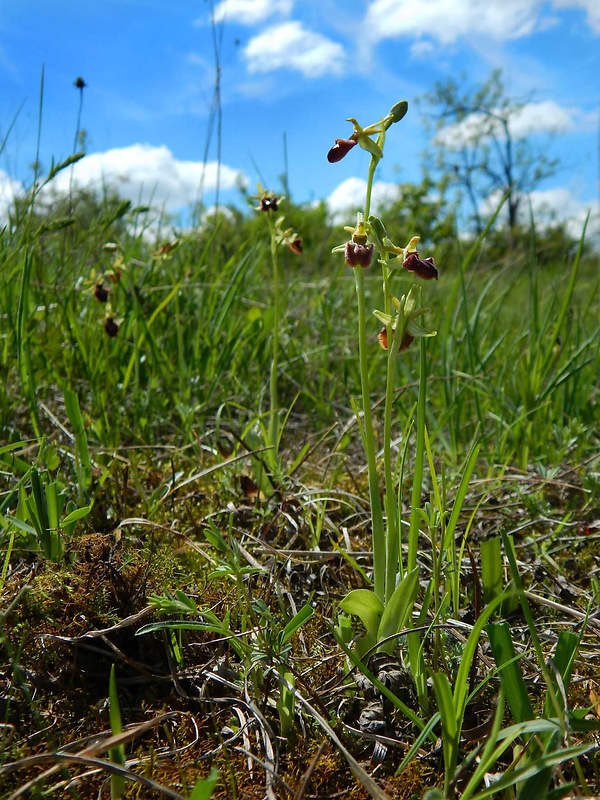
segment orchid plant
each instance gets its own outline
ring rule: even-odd
[[[277,472],[279,449],[282,430],[278,388],[281,315],[281,291],[278,249],[285,244],[295,255],[301,255],[303,248],[302,238],[291,228],[285,228],[286,217],[280,213],[280,208],[285,202],[286,198],[266,190],[259,184],[256,195],[250,199],[259,202],[253,209],[263,215],[267,222],[268,229],[272,272],[272,303],[273,323],[271,341],[271,364],[269,382],[269,406],[266,426],[262,426],[262,444],[267,448],[265,460],[269,470],[270,476],[262,476],[262,466],[258,478],[262,489],[269,493],[269,488],[272,484],[273,475]]]
[[[341,603],[342,611],[359,616],[367,631],[358,648],[362,653],[376,645],[383,649],[393,647],[393,635],[402,628],[411,613],[418,589],[417,548],[420,495],[422,483],[425,433],[424,416],[426,380],[425,339],[437,334],[423,325],[421,319],[429,310],[421,305],[421,287],[415,283],[397,298],[392,289],[393,277],[407,272],[423,280],[439,279],[433,258],[421,258],[417,248],[419,236],[413,236],[405,247],[397,246],[388,236],[383,221],[370,213],[374,175],[379,161],[383,158],[387,131],[394,124],[401,121],[407,112],[409,103],[401,100],[378,122],[363,128],[353,117],[348,120],[353,126],[353,133],[346,139],[337,139],[328,154],[329,163],[339,162],[357,145],[369,152],[371,157],[368,174],[364,211],[357,214],[356,226],[344,228],[350,235],[350,239],[334,248],[332,252],[343,252],[346,263],[354,272],[358,311],[358,332],[362,405],[357,412],[367,462],[372,532],[373,564],[373,589],[361,589],[350,592]],[[407,350],[418,337],[421,341],[420,386],[417,413],[417,440],[407,561],[403,560],[399,504],[394,477],[392,446],[392,413],[398,355]],[[364,272],[377,262],[382,270],[382,308],[372,312],[382,326],[378,335],[379,344],[387,353],[387,372],[383,427],[383,482],[385,487],[383,504],[380,495],[380,467],[377,460],[369,374],[369,352]]]

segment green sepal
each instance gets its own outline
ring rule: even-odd
[[[378,160],[381,160],[383,157],[383,152],[380,146],[368,136],[364,135],[360,136],[358,142],[359,146],[369,152],[372,156]]]
[[[437,331],[427,329],[418,323],[413,319],[408,319],[406,326],[406,331],[412,336],[416,338],[419,337],[432,337],[437,335]],[[420,313],[425,313],[430,309],[419,309]]]

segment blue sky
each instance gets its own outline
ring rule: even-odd
[[[524,132],[534,131],[542,148],[560,159],[561,170],[532,197],[536,207],[546,204],[581,221],[587,207],[598,208],[598,142],[600,67],[600,0],[226,0],[222,2],[171,0],[3,0],[0,16],[0,142],[8,135],[0,160],[0,206],[30,182],[36,151],[41,65],[45,65],[40,159],[44,167],[72,153],[80,97],[73,80],[82,75],[86,83],[81,124],[87,133],[87,156],[74,170],[79,183],[118,182],[122,193],[136,201],[150,199],[173,214],[195,200],[201,185],[205,203],[213,203],[217,166],[217,130],[207,140],[215,87],[215,38],[221,67],[221,199],[227,202],[240,197],[235,183],[242,179],[252,191],[258,181],[278,190],[284,167],[284,136],[287,144],[288,183],[297,202],[326,199],[338,215],[358,198],[366,172],[367,156],[356,147],[343,162],[329,166],[325,156],[334,139],[352,132],[346,118],[353,115],[364,125],[377,121],[400,98],[410,101],[409,115],[389,132],[387,151],[377,174],[379,196],[392,197],[397,181],[419,180],[426,138],[427,107],[416,102],[436,81],[467,74],[473,82],[485,80],[493,68],[501,67],[509,94],[529,102],[520,123]]]

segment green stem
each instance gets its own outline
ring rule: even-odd
[[[399,521],[398,506],[394,483],[392,460],[392,415],[395,386],[396,366],[401,340],[401,335],[394,335],[390,324],[387,331],[388,337],[388,351],[384,419],[384,477],[385,481],[386,543],[386,574],[385,595],[387,604],[395,589],[397,577],[400,570],[400,539],[398,525]],[[388,268],[383,265],[386,306],[391,305],[387,284]],[[404,313],[400,310],[396,322],[397,331],[402,331],[404,327]]]
[[[270,377],[270,403],[268,429],[268,442],[272,448],[269,452],[270,463],[274,466],[277,460],[277,454],[279,443],[279,415],[278,382],[279,335],[280,313],[280,295],[277,244],[274,226],[269,217],[269,224],[271,236],[270,246],[273,271],[273,323],[271,343],[272,347]]]
[[[41,427],[37,404],[35,377],[31,354],[31,332],[29,328],[29,312],[30,304],[29,295],[31,279],[31,259],[29,251],[25,249],[25,255],[23,267],[21,289],[17,312],[17,342],[18,362],[20,377],[30,414],[30,418],[35,437],[41,439]]]
[[[392,411],[394,395],[395,373],[395,357],[397,357],[397,351],[392,344],[392,340],[388,338],[390,343],[388,351],[385,407],[384,416],[384,466],[385,488],[386,534],[386,576],[385,593],[386,603],[390,600],[395,588],[399,565],[399,546],[397,516],[397,509],[393,478],[391,445],[392,439]]]
[[[407,571],[411,571],[416,566],[419,532],[419,516],[418,511],[421,505],[421,495],[423,480],[424,452],[425,448],[425,417],[427,373],[426,352],[426,339],[421,337],[420,346],[420,367],[419,388],[417,410],[417,435],[414,474],[411,501],[410,528],[408,546]]]
[[[386,546],[383,516],[379,491],[379,477],[377,467],[373,426],[370,401],[369,374],[367,348],[365,291],[364,286],[364,271],[360,266],[354,268],[358,307],[358,321],[359,355],[362,394],[364,447],[367,459],[372,528],[374,591],[383,603],[385,596],[386,554]]]
[[[372,531],[373,567],[374,592],[383,603],[386,598],[386,557],[386,536],[379,487],[379,482],[371,408],[367,351],[366,314],[364,275],[361,267],[355,267],[354,271],[358,303],[359,353],[363,412],[363,433],[365,451],[367,459]],[[373,181],[378,160],[372,157],[369,166],[365,201],[364,218],[367,221],[370,214]]]
[[[374,176],[378,161],[373,157],[371,157],[368,174],[366,196],[365,202],[364,219],[368,221],[371,208],[371,199]]]

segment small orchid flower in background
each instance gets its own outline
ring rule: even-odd
[[[156,251],[153,254],[153,258],[157,259],[166,260],[170,259],[173,253],[178,247],[180,243],[176,238],[175,240],[159,244]]]
[[[270,212],[268,211],[276,212],[278,209],[279,198],[275,195],[266,195],[260,199],[260,210],[263,212]]]
[[[113,242],[107,242],[102,247],[103,251],[109,254],[111,262],[111,268],[105,270],[103,274],[105,279],[110,281],[115,284],[119,283],[127,266],[125,260],[124,256],[120,250],[119,245]]]
[[[279,209],[279,204],[285,200],[285,197],[279,197],[274,193],[264,189],[259,183],[257,189],[257,194],[249,199],[258,201],[258,206],[254,206],[255,210],[265,213],[271,212],[276,213]]]
[[[279,206],[286,201],[285,196],[279,196],[272,192],[264,189],[259,183],[257,189],[257,194],[251,197],[251,200],[258,201],[258,205],[253,206],[254,210],[268,215],[268,220],[272,238],[272,244],[277,245],[284,244],[290,248],[295,254],[301,255],[303,250],[303,241],[301,236],[291,228],[284,229],[285,216],[280,216],[273,225],[271,215],[279,210]]]
[[[107,335],[111,338],[115,338],[119,331],[120,327],[120,323],[111,315],[107,314],[104,321],[104,329]]]
[[[294,238],[284,241],[293,252],[298,255],[301,255],[303,251],[303,241],[301,237],[294,234]]]
[[[104,304],[107,303],[109,296],[109,291],[103,284],[101,277],[94,285],[94,296],[99,302]]]
[[[280,474],[281,466],[279,459],[279,449],[282,429],[280,421],[280,410],[278,385],[280,368],[279,363],[281,315],[281,280],[278,251],[280,245],[286,245],[295,255],[301,255],[303,250],[302,237],[292,228],[285,228],[286,219],[283,214],[275,218],[280,206],[287,199],[265,189],[258,183],[257,194],[249,198],[259,204],[253,206],[254,210],[263,214],[268,229],[272,272],[272,334],[270,338],[271,358],[271,366],[269,380],[269,408],[266,414],[266,424],[260,428],[266,449],[265,462],[269,468],[269,474],[265,474],[262,462],[257,474],[257,483],[268,497],[273,493],[275,486],[273,476]]]
[[[303,246],[302,238],[291,228],[283,230],[283,225],[285,221],[285,217],[282,216],[277,219],[274,232],[276,244],[286,244],[295,254],[300,255],[302,254]]]

